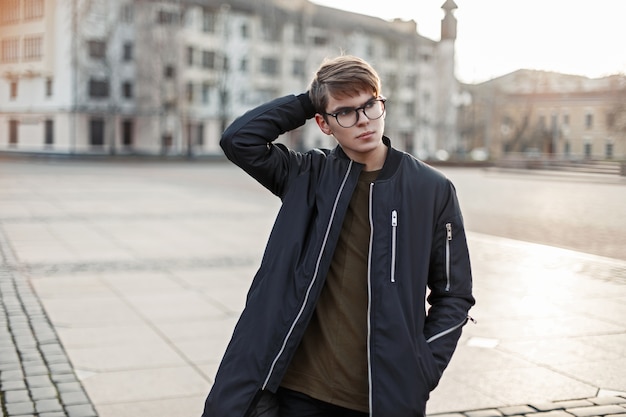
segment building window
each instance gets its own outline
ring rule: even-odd
[[[158,24],[171,25],[176,24],[178,21],[178,17],[176,13],[174,12],[167,11],[163,10],[159,10],[157,13],[157,17],[156,19]]]
[[[201,123],[199,123],[196,128],[196,144],[201,146],[204,145],[204,125]]]
[[[186,57],[187,57],[186,61],[188,66],[193,66],[194,62],[194,51],[193,47],[187,47],[186,52]]]
[[[571,153],[571,145],[570,141],[565,141],[564,146],[564,152],[565,156],[569,156]]]
[[[415,108],[414,102],[406,102],[405,105],[405,113],[406,117],[414,117],[416,113]]]
[[[408,46],[406,50],[406,57],[408,61],[412,61],[416,60],[417,54],[417,50],[413,44],[412,44]]]
[[[101,40],[88,40],[88,46],[89,56],[92,58],[101,59],[105,57],[106,51],[106,42]]]
[[[45,83],[45,96],[47,97],[51,97],[53,94],[53,79],[49,77],[50,78],[46,78]]]
[[[605,157],[608,159],[612,159],[614,156],[614,144],[611,140],[607,141],[605,151]]]
[[[569,114],[564,114],[563,117],[563,125],[565,126],[569,126],[570,122],[570,118]]]
[[[132,119],[126,119],[122,121],[122,145],[126,147],[132,147],[133,143],[133,123]]]
[[[387,58],[396,59],[398,56],[398,48],[396,44],[391,42],[387,42],[386,45],[385,49],[385,53]]]
[[[406,87],[409,88],[413,89],[417,87],[417,76],[415,75],[408,75],[406,78]]]
[[[18,81],[14,80],[10,82],[10,100],[11,98],[13,100],[17,98],[18,92]]]
[[[249,37],[249,28],[247,24],[242,24],[240,28],[241,37],[244,39],[250,38]]]
[[[248,71],[248,61],[246,58],[242,58],[240,62],[240,71],[245,73],[246,72]]]
[[[47,145],[52,145],[54,142],[54,124],[53,120],[47,119],[49,120],[45,120],[44,135],[44,144]]]
[[[202,64],[203,68],[206,68],[211,69],[215,68],[215,60],[216,56],[215,52],[209,51],[202,51]]]
[[[328,38],[327,37],[318,35],[313,37],[313,44],[316,46],[324,46],[329,43]]]
[[[6,39],[3,39],[1,45],[1,61],[4,63],[17,62],[19,59],[19,38],[10,38]]]
[[[171,133],[166,133],[162,135],[161,142],[162,148],[162,152],[166,152],[172,147],[173,143],[173,138]]]
[[[89,93],[89,97],[96,98],[105,98],[109,96],[109,89],[108,80],[100,80],[90,79],[88,89]]]
[[[305,60],[301,60],[297,59],[293,61],[292,74],[293,76],[297,77],[304,76],[306,71],[306,65],[304,61]]]
[[[164,77],[168,79],[171,79],[175,77],[175,67],[171,65],[167,65],[164,69]]]
[[[19,122],[16,120],[10,120],[9,123],[9,144],[12,145],[17,145],[18,141],[18,134]]]
[[[585,128],[588,129],[588,130],[593,128],[593,114],[589,113],[588,112],[585,116]]]
[[[24,0],[24,20],[41,19],[44,15],[44,0]]]
[[[128,81],[122,83],[122,93],[124,98],[132,98],[133,96],[133,86],[132,82]]]
[[[203,9],[202,24],[202,28],[203,32],[210,33],[211,33],[215,32],[216,20],[216,16],[212,13],[209,11],[205,9],[204,11]]]
[[[261,35],[262,39],[267,41],[274,42],[279,41],[281,37],[282,27],[278,22],[271,19],[263,19],[261,26]]]
[[[305,42],[305,30],[303,25],[301,22],[297,22],[294,28],[294,43],[298,45],[303,45]]]
[[[193,103],[194,99],[194,87],[193,83],[189,82],[186,85],[186,94],[187,100],[189,103]]]
[[[279,63],[278,65],[278,60],[274,58],[262,58],[261,63],[261,71],[263,74],[270,75],[277,75],[278,73]]]
[[[126,23],[132,23],[134,19],[134,10],[133,5],[131,2],[130,4],[126,4],[122,5],[120,12],[120,18],[121,22]]]
[[[104,146],[104,130],[105,124],[104,119],[100,118],[92,118],[90,121],[90,129],[89,134],[90,142],[89,142],[91,146],[100,147]]]
[[[210,86],[208,83],[204,83],[202,86],[202,103],[206,105],[207,104],[209,104],[210,98]]]
[[[131,61],[133,58],[133,44],[130,42],[125,42],[123,46],[123,60],[126,61]]]
[[[30,36],[24,38],[23,45],[23,54],[24,60],[41,60],[42,56],[42,36]]]
[[[585,159],[590,159],[592,155],[592,143],[590,142],[585,142],[584,145],[584,155]]]
[[[20,19],[20,0],[3,0],[2,3],[2,13],[0,14],[1,24],[10,24],[18,22]]]

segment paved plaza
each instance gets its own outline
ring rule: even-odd
[[[3,416],[76,417],[158,417],[199,416],[218,364],[244,301],[280,202],[233,166],[222,162],[122,161],[118,162],[47,159],[0,160],[0,394]],[[467,325],[454,358],[427,406],[429,414],[477,417],[532,415],[547,417],[626,416],[626,261],[618,260],[468,231],[477,303],[470,313],[477,323]]]

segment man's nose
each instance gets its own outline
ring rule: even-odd
[[[357,123],[360,123],[362,119],[365,121],[369,121],[369,119],[365,113],[365,109],[358,109],[356,110],[357,118]]]

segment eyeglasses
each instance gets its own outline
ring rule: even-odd
[[[334,117],[340,126],[346,128],[352,127],[358,123],[359,117],[359,111],[363,111],[363,114],[370,120],[376,120],[383,116],[385,112],[385,106],[386,98],[382,97],[378,97],[369,101],[362,106],[355,108],[344,108],[335,113],[325,113],[325,115]]]

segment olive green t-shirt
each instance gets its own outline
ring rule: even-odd
[[[367,347],[368,284],[367,279],[370,232],[368,200],[370,183],[375,180],[380,171],[362,172],[348,208],[326,281],[310,323],[282,382],[283,387],[303,393],[317,399],[343,407],[365,412],[369,412],[369,393]]]

